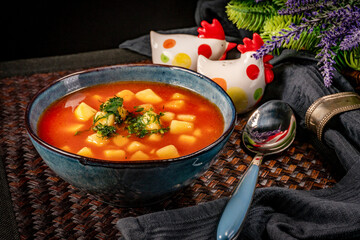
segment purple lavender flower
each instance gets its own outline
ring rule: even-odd
[[[320,42],[318,46],[319,51],[316,56],[319,60],[319,69],[324,79],[324,83],[327,88],[331,85],[335,70],[334,65],[336,64],[335,59],[337,50],[351,50],[360,46],[360,1],[334,0],[288,0],[285,5],[286,7],[278,12],[281,15],[296,15],[303,16],[301,23],[298,25],[292,24],[288,27],[292,30],[282,30],[279,36],[273,36],[271,41],[267,41],[254,55],[255,58],[260,58],[271,52],[276,48],[280,48],[284,43],[288,44],[292,38],[295,41],[300,38],[301,33],[305,31],[309,33],[315,30],[319,33]]]
[[[340,49],[343,50],[351,50],[359,46],[360,44],[360,27],[355,27],[349,31],[348,34],[349,35],[346,35],[340,44]]]

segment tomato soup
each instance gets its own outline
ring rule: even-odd
[[[40,138],[51,145],[69,152],[93,158],[109,160],[138,160],[174,158],[190,154],[207,146],[220,137],[223,132],[224,120],[217,106],[198,94],[187,89],[162,83],[140,82],[119,82],[110,84],[99,85],[83,89],[66,96],[54,103],[43,112],[38,124],[38,133]]]

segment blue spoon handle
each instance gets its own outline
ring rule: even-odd
[[[217,232],[217,240],[233,239],[240,231],[249,208],[252,200],[258,177],[259,169],[263,156],[262,154],[257,154],[252,161],[250,165],[227,204],[221,217],[218,225]]]

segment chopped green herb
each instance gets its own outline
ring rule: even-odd
[[[102,112],[98,112],[99,113],[101,114],[95,114],[97,115],[94,116],[93,123],[93,127],[99,120],[103,119],[105,119],[111,114],[107,113],[103,114],[100,113]]]
[[[116,132],[116,128],[114,126],[110,126],[99,123],[97,125],[93,127],[93,130],[97,132],[98,135],[104,138],[109,138],[117,134]]]
[[[100,106],[100,111],[107,112],[109,113],[110,112],[115,114],[117,112],[118,108],[123,106],[123,99],[120,97],[114,96],[116,97],[111,98],[104,103],[103,102]]]
[[[126,112],[127,112],[123,107],[123,98],[115,96],[116,97],[111,98],[105,102],[100,105],[100,111],[104,112],[108,114],[114,114],[116,123],[121,124],[125,118]]]
[[[138,106],[134,107],[135,111],[133,113],[129,113],[123,106],[123,98],[115,96],[100,105],[100,112],[94,116],[92,129],[98,134],[103,137],[109,138],[116,134],[116,126],[118,126],[125,121],[126,124],[125,129],[128,131],[129,135],[134,135],[140,138],[142,138],[148,135],[158,133],[163,134],[169,131],[169,127],[165,128],[161,126],[160,117],[164,115],[162,112],[158,114],[154,113],[152,107],[149,111],[144,111],[144,107]],[[115,119],[115,126],[110,126],[106,124],[99,122],[99,120],[109,118],[110,115],[114,115]],[[152,129],[154,128],[149,129],[149,125],[154,123],[158,124],[160,128]]]
[[[82,134],[82,133],[90,130],[91,129],[87,129],[85,130],[79,130],[75,132],[74,136],[76,136]]]
[[[133,107],[135,108],[135,112],[142,112],[144,109],[145,108],[138,106]]]
[[[158,133],[163,134],[169,131],[169,127],[165,128],[162,127],[160,122],[160,118],[163,114],[162,113],[158,114],[155,114],[151,109],[143,114],[135,115],[133,114],[128,116],[126,120],[126,124],[128,124],[125,128],[130,133],[128,134],[133,134],[140,138],[142,138],[148,135],[154,134]],[[158,129],[152,129],[150,130],[146,129],[148,125],[152,124],[155,123],[159,124],[160,128]]]
[[[111,126],[115,123],[116,124],[121,124],[124,120],[127,113],[127,112],[123,107],[123,99],[119,97],[115,96],[116,97],[111,98],[105,102],[100,105],[100,112],[94,116],[92,128],[99,135],[106,138],[109,138],[116,134],[116,130],[115,126]],[[114,115],[114,122],[113,120],[111,124],[108,123],[109,119],[109,117],[113,117]],[[106,124],[99,122],[102,119],[107,119]]]

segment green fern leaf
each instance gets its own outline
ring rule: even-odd
[[[272,0],[272,1],[275,5],[280,7],[284,7],[288,0]]]
[[[267,41],[271,41],[272,36],[281,36],[283,29],[287,30],[291,30],[289,26],[293,23],[298,25],[301,21],[302,16],[294,15],[295,16],[285,15],[278,15],[276,16],[272,16],[264,23],[264,27],[261,36],[265,42]],[[292,37],[289,41],[289,43],[283,43],[282,46],[284,48],[299,50],[308,50],[313,52],[317,50],[316,46],[317,46],[320,40],[314,32],[310,33],[305,31],[300,34],[300,38],[298,40],[294,40]]]
[[[338,51],[336,56],[335,59],[337,66],[335,67],[342,69],[348,67],[349,67],[355,70],[360,71],[360,47],[358,47],[350,51]]]
[[[280,7],[270,1],[267,1],[256,3],[252,0],[242,0],[244,1],[236,0],[232,0],[227,4],[226,8],[226,12],[230,21],[234,23],[238,29],[245,29],[250,31],[259,32],[262,28],[264,23],[269,16],[277,15],[277,11]]]

